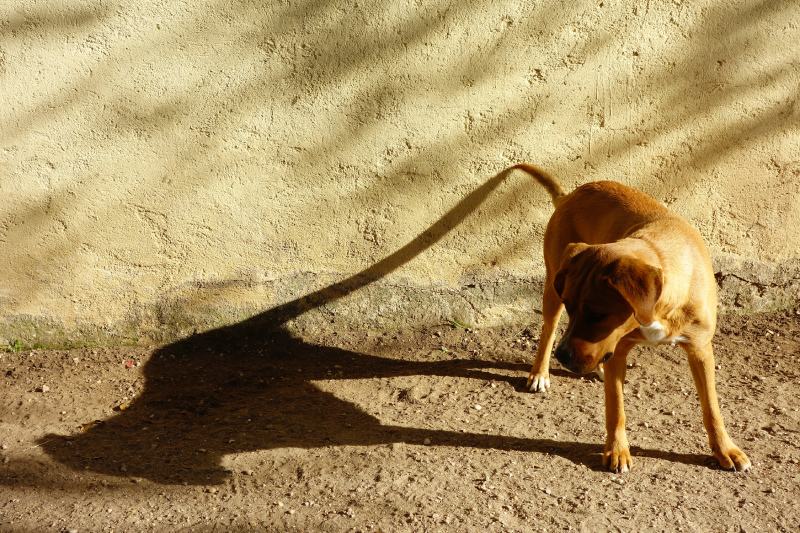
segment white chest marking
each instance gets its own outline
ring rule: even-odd
[[[641,325],[639,328],[647,343],[656,345],[659,344],[670,344],[674,346],[677,344],[685,342],[688,340],[685,336],[679,335],[667,337],[666,327],[657,320],[645,325]]]

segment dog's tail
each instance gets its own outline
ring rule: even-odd
[[[551,196],[554,207],[557,206],[559,201],[565,194],[558,182],[550,175],[541,169],[533,165],[525,163],[521,163],[510,167],[512,169],[519,169],[525,171],[537,180],[548,192]]]

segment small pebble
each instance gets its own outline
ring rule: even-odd
[[[476,411],[480,411],[482,408],[482,406],[478,404],[477,404],[473,406]]]
[[[50,388],[48,385],[43,385],[39,387],[35,390],[38,392],[46,393],[49,392]]]
[[[425,445],[429,445],[431,444],[431,440],[429,438],[425,438],[423,442],[424,442]]]

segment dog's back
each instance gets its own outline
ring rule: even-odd
[[[643,192],[613,181],[597,181],[578,186],[574,191],[560,199],[548,225],[548,229],[557,226],[562,234],[567,228],[569,242],[584,242],[588,244],[598,244],[610,242],[624,238],[637,229],[661,219],[673,219],[678,218],[659,202]]]

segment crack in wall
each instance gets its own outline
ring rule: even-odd
[[[733,278],[745,283],[754,287],[759,291],[759,295],[762,296],[771,288],[778,289],[785,289],[793,285],[797,285],[800,286],[800,277],[796,278],[789,278],[785,283],[761,282],[749,279],[739,275],[732,273],[716,272],[715,277],[718,288],[722,289],[726,279]]]

